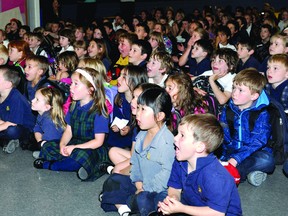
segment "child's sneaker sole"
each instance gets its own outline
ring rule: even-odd
[[[259,171],[254,171],[250,173],[249,173],[247,177],[249,183],[254,186],[258,187],[259,186],[266,180],[267,176],[267,174],[263,172]]]
[[[19,140],[17,139],[15,140],[10,140],[7,145],[4,146],[3,149],[4,152],[9,154],[13,153],[16,149],[18,146],[19,148]]]

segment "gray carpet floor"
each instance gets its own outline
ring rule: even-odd
[[[28,151],[24,151],[19,148],[12,154],[5,154],[0,150],[0,215],[3,216],[67,216],[105,216],[115,216],[119,214],[115,213],[106,213],[100,208],[100,204],[98,200],[98,195],[107,176],[106,175],[93,182],[82,182],[77,178],[76,173],[62,172],[54,172],[46,170],[38,170],[33,167],[33,161],[32,152]],[[239,186],[239,190],[242,202],[243,214],[247,216],[278,216],[288,215],[287,211],[288,197],[288,179],[283,174],[280,165],[272,175],[268,176],[266,181],[259,187],[252,186],[246,182]]]

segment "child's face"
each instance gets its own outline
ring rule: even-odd
[[[36,91],[35,96],[36,97],[32,100],[31,109],[38,112],[41,116],[45,111],[47,111],[51,109],[51,106],[50,105],[46,103],[45,97],[39,92],[41,91]]]
[[[58,65],[58,67],[59,71],[63,72],[67,72],[68,70],[65,64],[63,63],[65,62],[60,61]]]
[[[29,43],[29,47],[33,49],[34,48],[38,47],[40,45],[40,41],[36,38],[34,37],[30,37],[28,43]]]
[[[247,60],[250,56],[250,55],[254,54],[253,53],[252,49],[250,52],[247,48],[248,47],[243,46],[242,44],[238,44],[237,51],[237,52],[239,59],[243,60]]]
[[[267,78],[269,83],[275,88],[280,85],[280,84],[288,79],[288,70],[285,66],[285,65],[280,62],[268,62],[267,73]]]
[[[147,22],[147,26],[148,26],[150,30],[154,29],[155,24],[154,23],[153,21],[149,21]]]
[[[9,50],[9,57],[10,61],[15,62],[22,58],[23,53],[22,51],[20,52],[16,49],[18,48],[10,47]]]
[[[53,23],[51,26],[51,32],[53,33],[57,33],[59,29],[59,24]]]
[[[43,71],[39,69],[38,64],[38,63],[32,60],[27,60],[26,63],[25,70],[24,68],[26,79],[29,81],[36,81],[40,80],[41,76],[43,72]]]
[[[138,98],[142,92],[143,92],[141,88],[138,88],[134,90],[133,93],[133,97],[130,104],[131,105],[131,109],[132,115],[136,115],[137,109],[137,102]]]
[[[72,82],[70,87],[70,91],[72,99],[76,101],[81,101],[81,104],[85,104],[89,102],[91,99],[91,89],[90,89],[80,80],[79,75],[78,73],[73,73],[71,77]]]
[[[191,57],[196,59],[199,58],[203,58],[204,56],[204,59],[207,55],[207,52],[204,51],[202,47],[197,44],[194,44],[193,48],[191,52]]]
[[[243,110],[250,107],[254,101],[258,98],[259,94],[258,93],[254,93],[252,94],[250,89],[246,86],[241,84],[242,85],[236,84],[234,81],[233,86],[232,93],[232,97],[231,97],[235,105],[239,107],[240,110]]]
[[[93,38],[95,38],[99,39],[103,38],[102,33],[100,30],[101,29],[95,29],[93,34]]]
[[[120,55],[124,58],[128,56],[131,48],[131,46],[127,39],[121,39],[119,42],[118,49],[120,53]]]
[[[178,134],[174,137],[175,153],[177,160],[182,161],[189,161],[195,157],[196,152],[197,144],[194,139],[193,135],[193,131],[188,129],[188,125],[186,124],[182,124],[184,125],[179,125],[178,130]]]
[[[129,80],[129,76],[128,72],[124,69],[122,69],[121,72],[120,76],[118,77],[117,82],[118,92],[120,93],[124,93],[128,91],[130,91],[128,84]]]
[[[225,45],[228,43],[228,39],[227,35],[222,32],[218,32],[218,34],[217,34],[219,38],[219,43]]]
[[[216,57],[211,60],[211,67],[212,69],[214,74],[225,74],[229,72],[229,69],[227,64],[225,60],[224,59],[220,59],[218,55]]]
[[[133,65],[137,65],[142,62],[145,58],[144,57],[141,53],[142,50],[141,49],[138,45],[133,44],[129,53],[129,63],[132,63]]]
[[[139,40],[140,39],[146,39],[144,38],[148,35],[147,34],[142,26],[136,26],[136,28],[135,32]]]
[[[149,42],[152,48],[153,49],[157,48],[159,44],[158,43],[155,37],[151,36],[153,37],[150,37]]]
[[[0,30],[0,42],[3,42],[5,39],[2,32]]]
[[[67,37],[61,36],[60,35],[59,43],[61,47],[67,48],[70,44],[69,39]]]
[[[76,55],[77,53],[78,58],[81,58],[85,56],[87,52],[88,51],[81,47],[76,47],[75,49]]]
[[[20,29],[19,32],[19,37],[22,38],[23,38],[23,36],[26,32],[26,30],[22,29]]]
[[[161,25],[157,24],[154,26],[154,31],[161,33],[162,33],[162,30]]]
[[[153,110],[151,107],[144,105],[142,105],[138,104],[137,106],[136,119],[137,123],[141,130],[150,130],[154,128],[158,128],[158,126],[155,120],[155,118]]]
[[[191,38],[189,39],[192,43],[194,46],[194,44],[197,40],[201,39],[201,35],[197,32],[193,32]]]
[[[165,88],[166,92],[170,95],[172,103],[173,103],[174,107],[176,107],[177,106],[176,101],[177,103],[178,92],[179,92],[177,83],[172,80],[168,78],[168,79],[165,84]]]
[[[75,33],[75,37],[76,41],[83,40],[84,40],[84,38],[85,34],[81,31],[82,30],[76,29]]]
[[[234,25],[232,23],[228,23],[227,26],[230,30],[232,37],[236,32],[237,34],[237,32]]]
[[[161,74],[165,72],[165,70],[163,69],[161,69],[161,62],[154,58],[150,58],[149,62],[147,64],[147,74],[149,78],[153,78],[163,75]]]
[[[271,35],[271,34],[267,28],[261,28],[260,36],[263,42],[264,41],[269,40],[269,39]]]
[[[23,40],[29,44],[29,38],[27,34],[24,34],[23,36]]]
[[[270,55],[280,54],[284,54],[287,53],[288,49],[285,45],[282,39],[278,38],[273,38],[272,40],[271,38],[270,48],[269,46],[269,51]]]
[[[96,57],[101,50],[99,49],[97,43],[95,41],[91,41],[89,44],[88,49],[88,53],[89,57],[93,58]]]

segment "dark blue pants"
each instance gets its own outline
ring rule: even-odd
[[[114,204],[119,204],[128,205],[133,213],[139,213],[143,216],[147,216],[151,212],[157,210],[157,205],[159,201],[163,201],[167,195],[167,191],[160,192],[160,193],[144,191],[136,195],[135,196],[136,189],[135,185],[131,181],[130,177],[125,175],[117,174],[111,174],[108,178],[104,183],[103,188],[103,193],[101,205],[102,209],[107,212],[110,211],[118,211]]]
[[[241,181],[245,181],[249,173],[255,171],[261,171],[267,173],[271,173],[274,171],[275,167],[275,161],[272,153],[270,153],[264,150],[262,150],[254,153],[243,161],[237,167],[241,177]]]
[[[0,132],[0,138],[4,140],[11,140],[20,139],[24,139],[29,137],[29,133],[30,133],[29,129],[26,128],[20,125],[16,125],[18,126],[10,126],[5,130]]]

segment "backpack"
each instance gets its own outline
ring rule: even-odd
[[[283,164],[288,155],[288,120],[285,112],[283,106],[279,102],[272,98],[270,98],[270,102],[268,106],[256,111],[251,111],[249,122],[249,130],[252,131],[254,127],[255,122],[263,110],[267,110],[270,116],[271,132],[271,136],[268,141],[267,146],[273,149],[273,153],[275,160],[276,165],[280,165]],[[232,137],[234,130],[233,131],[234,112],[227,105],[226,117],[229,129]]]

